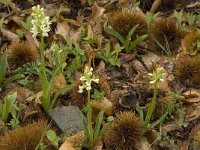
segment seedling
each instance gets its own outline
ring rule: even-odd
[[[118,66],[119,67],[121,66],[121,62],[119,58],[118,57],[119,53],[121,52],[121,48],[119,44],[117,43],[115,46],[114,50],[112,52],[110,46],[110,45],[108,42],[105,47],[103,52],[99,52],[97,53],[97,57],[102,59],[114,66]]]
[[[145,118],[144,115],[142,107],[140,107],[138,103],[136,106],[136,110],[139,112],[141,120],[143,121],[143,127],[145,132],[159,124],[163,122],[166,117],[168,113],[167,111],[164,115],[163,115],[156,121],[150,124],[150,121],[153,113],[155,109],[156,103],[157,93],[159,81],[163,81],[162,76],[163,78],[164,70],[161,66],[161,68],[157,68],[154,72],[149,74],[152,78],[152,81],[151,79],[150,84],[152,84],[154,88],[153,97],[151,102],[147,109],[147,114]]]
[[[7,66],[7,53],[8,52],[4,51],[2,57],[1,56],[0,67],[0,91],[1,91],[8,85],[12,82],[16,80],[20,79],[24,77],[25,76],[21,74],[17,74],[8,78],[8,79],[5,78]]]
[[[106,25],[108,23],[105,23],[104,26],[105,31],[119,40],[123,45],[125,49],[126,53],[129,53],[134,50],[135,47],[140,43],[146,39],[147,39],[148,35],[143,35],[136,38],[136,40],[134,40],[133,42],[131,38],[135,31],[138,27],[140,25],[137,25],[133,26],[131,30],[129,32],[125,39],[116,31],[113,28],[109,27]]]
[[[0,115],[1,119],[5,122],[7,122],[8,116],[8,114],[14,111],[13,109],[15,109],[14,106],[15,101],[16,101],[17,94],[16,92],[12,94],[5,97],[4,100],[4,104],[0,104]]]
[[[62,71],[62,63],[59,63],[59,64],[56,69],[55,67],[51,73],[51,77],[52,78],[48,79],[46,70],[45,53],[45,49],[46,45],[44,41],[44,37],[48,36],[48,32],[50,31],[50,27],[51,21],[50,21],[48,16],[45,16],[43,8],[40,8],[40,5],[32,7],[32,11],[33,11],[31,15],[32,15],[33,19],[31,22],[33,26],[32,25],[31,32],[33,33],[33,37],[40,36],[40,41],[39,45],[41,58],[41,63],[39,72],[39,76],[41,83],[43,95],[40,98],[41,103],[45,110],[46,111],[53,107],[55,103],[56,100],[60,94],[70,89],[70,85],[66,85],[58,90],[55,94],[54,98],[51,101],[51,90],[54,84],[56,78],[58,74],[60,74]]]

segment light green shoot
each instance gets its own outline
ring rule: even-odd
[[[92,0],[87,0],[87,1],[90,7],[92,4]]]
[[[153,14],[148,11],[147,11],[145,16],[145,20],[147,24],[148,28],[148,30],[149,30],[150,25],[155,18],[159,15],[159,12],[153,15]]]
[[[181,12],[174,11],[174,16],[176,17],[177,21],[177,26],[180,27],[182,23],[183,17],[183,10],[179,11]]]
[[[16,92],[12,94],[5,97],[4,100],[4,104],[2,104],[4,105],[0,104],[0,115],[1,119],[5,122],[7,122],[9,112],[10,114],[13,108],[14,110],[14,104],[16,100],[17,94]]]
[[[104,27],[105,31],[116,38],[122,43],[125,48],[126,53],[129,53],[134,50],[135,47],[140,43],[146,39],[147,39],[148,35],[143,35],[136,38],[136,40],[132,41],[132,39],[131,38],[135,31],[138,27],[140,25],[137,25],[133,26],[131,30],[129,32],[125,39],[116,31],[112,28],[105,25],[107,24],[105,22]]]
[[[145,118],[144,115],[142,107],[140,107],[138,103],[136,106],[136,110],[139,112],[141,120],[143,121],[143,127],[145,132],[159,124],[163,122],[166,117],[168,113],[167,111],[164,115],[163,115],[157,120],[154,122],[150,124],[151,118],[155,109],[156,104],[157,94],[158,85],[160,81],[163,81],[163,78],[162,80],[164,73],[164,68],[160,67],[162,68],[157,68],[153,73],[149,73],[149,77],[150,75],[152,79],[151,78],[150,84],[152,84],[154,88],[153,97],[151,102],[147,109],[147,114]]]
[[[0,91],[1,91],[8,85],[12,82],[19,79],[24,78],[24,75],[20,74],[17,74],[12,76],[7,79],[5,77],[7,66],[7,53],[8,52],[4,51],[0,61]]]
[[[166,36],[164,34],[165,41],[166,41],[165,45],[163,45],[158,41],[155,39],[156,44],[161,48],[163,52],[165,52],[168,56],[172,56],[172,54],[169,43]]]
[[[100,58],[114,66],[118,66],[119,67],[121,66],[121,62],[120,58],[118,58],[119,53],[121,52],[121,48],[119,44],[117,43],[115,46],[113,51],[112,51],[109,43],[107,43],[105,47],[103,52],[99,52],[97,53],[97,57]]]

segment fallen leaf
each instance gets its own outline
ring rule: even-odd
[[[97,21],[98,22],[100,17],[101,17],[105,10],[103,7],[99,7],[97,3],[95,3],[92,8],[92,13],[90,17],[89,16],[90,22],[91,23],[95,21]]]
[[[191,89],[183,93],[183,95],[185,98],[184,103],[195,103],[200,102],[200,90],[196,89]]]
[[[66,81],[64,76],[61,72],[58,76],[57,74],[57,78],[56,76],[55,81],[51,90],[51,92],[52,94],[57,92],[60,88],[62,88],[66,85]]]
[[[200,117],[200,103],[195,103],[191,105],[186,107],[187,111],[186,112],[185,121],[191,121],[196,119]]]
[[[68,36],[69,34],[70,28],[68,23],[65,21],[61,22],[58,22],[57,25],[55,32],[56,34],[61,35],[65,38],[67,34]]]
[[[85,136],[85,131],[81,131],[72,136],[66,138],[65,142],[63,143],[59,149],[60,150],[81,150],[81,148],[79,147],[74,148],[73,145],[73,144],[77,142],[84,141],[86,137]]]
[[[134,59],[137,53],[137,52],[135,49],[134,52],[130,54],[126,53],[120,53],[120,60],[123,62],[128,62]]]
[[[177,130],[177,131],[181,131],[182,129],[177,123],[173,121],[174,122],[170,122],[162,126],[162,130],[166,131],[167,132],[171,132]]]
[[[33,95],[26,99],[26,101],[35,101],[36,104],[41,104],[40,98],[43,94],[43,92],[41,91]]]
[[[113,102],[111,102],[106,98],[104,96],[104,99],[100,101],[94,100],[91,102],[91,104],[93,107],[93,112],[97,112],[93,114],[97,114],[103,109],[105,109],[105,113],[107,116],[111,116],[113,112],[111,111],[113,111],[112,107],[113,109],[112,103]]]
[[[157,64],[158,61],[161,60],[161,57],[152,52],[146,52],[145,55],[142,55],[141,58],[148,69],[151,70],[153,66],[153,64]]]
[[[18,87],[13,90],[17,92],[17,99],[16,97],[17,101],[24,101],[28,98],[33,94],[33,91],[30,90],[26,88],[22,87]]]
[[[103,148],[103,143],[102,138],[99,138],[97,139],[93,142],[92,148],[91,146],[90,150],[102,150]]]
[[[17,35],[9,30],[6,29],[2,27],[0,27],[0,31],[2,32],[3,36],[5,36],[7,39],[13,41],[11,42],[19,41],[19,39],[18,35]]]

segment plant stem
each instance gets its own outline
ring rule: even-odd
[[[40,146],[42,143],[48,129],[49,129],[50,123],[49,125],[47,119],[44,123],[46,127],[44,129],[42,132],[41,137],[38,144],[36,145],[35,150],[39,150]],[[47,124],[48,124],[48,125],[47,126]]]
[[[92,108],[90,98],[90,90],[88,90],[88,94],[87,109],[88,109],[87,112],[88,110],[87,115],[88,126],[89,136],[88,134],[89,138],[89,143],[91,146],[93,139],[93,135],[92,131],[93,133],[92,128]]]
[[[48,84],[46,72],[45,57],[45,48],[44,37],[42,36],[40,36],[40,46],[39,44],[41,58],[41,62],[40,71],[41,75],[40,79],[42,87],[43,97],[43,103],[45,106],[44,105],[45,110],[48,109],[49,106],[46,105],[50,105],[50,104],[48,96],[48,92],[47,90]]]
[[[41,60],[41,69],[45,69],[45,47],[44,38],[42,35],[40,38],[40,43],[39,48],[40,46]]]
[[[157,89],[157,83],[154,83],[154,91],[152,100],[150,106],[148,107],[147,114],[145,120],[144,126],[145,130],[148,130],[148,125],[150,121],[155,108],[156,103]]]

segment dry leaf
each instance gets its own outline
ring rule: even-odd
[[[97,51],[90,46],[90,44],[86,44],[88,45],[85,45],[84,49],[88,59],[88,64],[87,62],[86,66],[91,66],[92,62],[94,67],[95,65],[94,64],[94,60],[96,56]]]
[[[90,150],[102,150],[103,148],[103,143],[102,138],[99,138],[97,139],[93,142],[92,148],[91,146]]]
[[[59,149],[60,150],[81,150],[81,148],[79,147],[74,148],[73,145],[73,144],[77,142],[84,141],[86,137],[85,136],[85,132],[83,131],[81,131],[72,136],[68,137],[67,138],[64,143],[63,143]]]
[[[28,42],[30,46],[34,48],[34,49],[38,49],[39,44],[37,40],[35,41],[32,35],[29,31],[25,30],[23,30],[23,31]],[[35,44],[35,42],[36,42],[36,43]]]
[[[190,138],[193,139],[200,130],[200,124],[198,124],[194,127],[193,127],[190,134]]]
[[[161,60],[161,57],[157,55],[156,54],[151,52],[148,52],[144,55],[142,55],[142,59],[146,66],[149,70],[152,68],[153,64],[157,64],[158,61]]]
[[[162,130],[163,130],[167,132],[172,132],[176,130],[179,131],[181,131],[182,128],[175,122],[173,121],[174,122],[170,122],[162,126]]]
[[[19,39],[18,35],[17,35],[9,30],[6,29],[2,27],[0,27],[0,31],[2,32],[3,36],[5,36],[7,39],[13,41],[11,42],[18,41],[19,41]]]
[[[17,93],[17,99],[16,97],[17,101],[24,101],[28,98],[33,94],[33,91],[30,90],[26,88],[22,87],[16,87],[14,91],[18,92]]]
[[[128,62],[134,59],[137,53],[137,51],[135,50],[133,50],[133,53],[128,54],[130,53],[120,53],[120,60],[123,62]]]
[[[104,96],[104,99],[100,101],[94,100],[91,102],[91,104],[93,107],[93,112],[97,112],[94,114],[98,114],[102,109],[105,109],[105,113],[107,116],[111,116],[113,112],[113,108],[112,110],[113,107],[112,102],[111,102],[106,98]]]
[[[130,1],[126,0],[119,0],[119,4],[124,4]]]
[[[58,76],[57,74],[57,78],[56,76],[55,81],[51,90],[51,94],[56,93],[59,89],[64,87],[66,85],[66,81],[64,76],[61,72]]]
[[[90,17],[89,16],[90,22],[90,23],[94,23],[92,22],[97,21],[97,23],[100,19],[99,18],[101,17],[105,10],[103,7],[100,7],[96,4],[98,3],[95,3],[92,8],[92,13]]]
[[[185,121],[191,121],[196,119],[200,117],[200,103],[195,103],[189,106],[187,106],[187,111],[185,112],[187,112],[185,117]]]
[[[68,35],[69,35],[70,27],[68,23],[66,22],[68,21],[64,21],[62,22],[58,22],[57,25],[55,32],[56,34],[61,35],[65,38],[67,34]]]
[[[195,103],[200,102],[200,91],[197,89],[191,89],[183,93],[183,95],[185,98],[184,102],[187,103]]]
[[[147,70],[146,69],[141,62],[136,59],[132,60],[129,64],[133,69],[134,67],[134,71],[135,70],[139,73],[145,74],[144,73],[146,72],[147,74]]]
[[[188,33],[181,42],[181,46],[184,52],[191,55],[196,55],[197,51],[198,53],[198,48],[193,46],[193,44],[197,42],[198,39],[199,41],[200,37],[200,34],[198,32],[194,31],[189,33]]]
[[[36,104],[41,104],[40,98],[43,94],[43,92],[41,91],[37,93],[32,96],[31,96],[25,100],[29,101],[33,101],[34,100]]]

